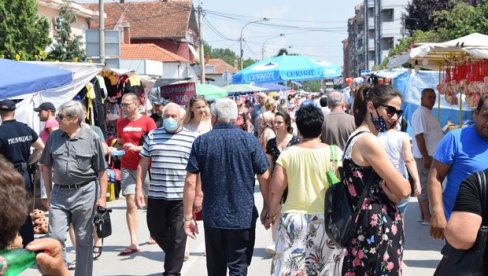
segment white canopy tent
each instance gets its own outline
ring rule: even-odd
[[[443,65],[450,62],[464,61],[468,57],[472,59],[488,59],[488,36],[478,33],[474,33],[463,37],[440,43],[420,43],[416,45],[417,47],[410,49],[407,53],[395,56],[391,58],[388,64],[388,68],[399,67],[406,63],[408,63],[428,69],[439,70],[439,66]]]
[[[53,103],[57,109],[62,104],[74,98],[79,91],[94,77],[104,68],[102,64],[58,62],[31,62],[44,65],[45,66],[50,66],[68,70],[73,72],[73,80],[71,84],[51,89],[17,96],[13,99],[23,99],[17,104],[16,115],[15,119],[28,125],[38,132],[41,130],[41,124],[36,112],[33,109],[41,104],[40,103],[48,101]]]

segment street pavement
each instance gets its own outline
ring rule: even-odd
[[[113,234],[104,240],[103,252],[101,257],[94,262],[94,275],[117,275],[121,276],[152,275],[161,275],[164,269],[164,254],[158,245],[147,245],[149,235],[146,224],[145,210],[138,210],[139,226],[138,236],[141,252],[128,256],[122,257],[117,255],[129,244],[129,237],[125,219],[125,200],[122,196],[119,200],[108,202],[108,207],[112,209],[111,217]],[[433,275],[435,268],[441,257],[440,252],[444,241],[432,240],[428,234],[429,228],[417,222],[419,215],[417,199],[412,198],[407,210],[405,221],[405,232],[404,275]],[[204,255],[205,249],[203,231],[203,224],[198,222],[200,233],[196,240],[188,239],[187,246],[191,256],[188,261],[184,262],[181,276],[195,276],[206,275],[206,259]],[[256,231],[256,243],[252,263],[248,271],[248,275],[270,275],[271,257],[264,251],[271,239],[271,233],[258,223]],[[36,268],[31,268],[20,274],[25,276],[40,275]],[[261,210],[262,198],[257,188],[255,193],[256,205]],[[74,253],[68,238],[68,261],[74,260]]]

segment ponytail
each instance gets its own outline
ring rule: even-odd
[[[389,85],[377,85],[373,86],[369,85],[362,85],[357,91],[355,97],[353,109],[353,114],[355,121],[357,127],[361,125],[367,116],[367,105],[368,101],[372,101],[376,108],[380,104],[384,104],[393,98],[398,97],[402,98],[400,93],[396,89]]]

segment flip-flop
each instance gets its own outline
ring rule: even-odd
[[[132,248],[128,247],[118,254],[118,256],[126,256],[136,253],[140,252],[141,251],[137,248]]]

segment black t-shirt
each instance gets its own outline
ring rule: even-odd
[[[472,174],[462,181],[457,196],[455,204],[453,211],[470,212],[482,216],[482,204],[485,204],[484,208],[488,208],[488,202],[481,202],[481,192],[479,186],[478,180],[476,174]],[[488,179],[488,170],[481,172],[485,174],[486,179]],[[488,185],[488,183],[481,183],[485,185]],[[487,220],[488,218],[483,218]]]
[[[6,159],[16,165],[20,163],[27,163],[29,158],[30,154],[31,145],[39,138],[36,132],[28,126],[15,120],[11,120],[5,121],[0,126],[0,154],[4,155]]]

